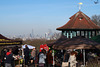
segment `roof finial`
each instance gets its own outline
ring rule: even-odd
[[[80,2],[79,4],[78,2],[79,6],[79,12],[81,8],[81,5],[84,4]]]

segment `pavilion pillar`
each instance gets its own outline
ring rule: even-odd
[[[100,32],[99,30],[99,34],[100,36]]]
[[[92,37],[94,37],[95,33],[96,32],[92,31]]]
[[[69,38],[69,31],[66,31],[66,37]]]
[[[98,34],[99,36],[99,32],[98,30]]]
[[[98,35],[98,31],[96,31],[96,37]]]
[[[76,37],[77,35],[77,31],[75,31],[76,33]]]
[[[81,30],[80,32],[80,37],[81,35]]]
[[[85,38],[86,31],[84,31],[84,36]]]
[[[62,35],[61,33],[62,37],[64,34],[64,30],[62,30]]]
[[[69,31],[67,31],[67,38],[69,38]]]
[[[67,36],[67,30],[65,34],[66,34],[66,38]]]
[[[87,31],[87,38],[89,38],[89,31]]]
[[[91,32],[91,37],[93,37],[92,30]]]
[[[97,31],[97,35],[99,35],[99,31]]]
[[[89,31],[89,38],[91,38],[91,31]]]
[[[100,35],[100,31],[98,31],[98,35]]]
[[[73,38],[74,37],[76,37],[76,31],[72,31]]]
[[[96,30],[94,33],[94,36],[96,36]]]
[[[70,37],[71,38],[73,38],[73,32],[71,30],[70,34],[71,32]]]
[[[70,38],[70,31],[69,30],[68,35],[69,33],[68,38]]]

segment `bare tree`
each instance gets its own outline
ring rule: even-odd
[[[91,19],[96,25],[100,26],[100,15],[93,15],[91,18]]]

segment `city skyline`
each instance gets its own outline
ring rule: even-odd
[[[92,1],[90,0],[86,1],[82,0],[69,0],[71,1],[63,0],[64,1],[58,0],[7,0],[3,1],[5,0],[0,0],[0,27],[1,31],[0,29],[0,34],[7,35],[12,35],[10,36],[19,35],[26,35],[32,33],[32,29],[33,30],[33,34],[36,35],[45,36],[45,33],[47,33],[49,29],[54,33],[55,32],[60,32],[55,29],[63,25],[69,21],[69,18],[77,12],[79,11],[79,7],[78,3],[81,2],[83,3],[81,7],[81,11],[91,18],[91,16],[96,15],[100,15],[100,11],[99,7],[100,9],[100,4],[95,4],[93,0]]]

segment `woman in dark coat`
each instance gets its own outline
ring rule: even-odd
[[[47,54],[47,59],[48,67],[52,67],[53,58],[52,54],[52,50],[49,50]]]
[[[63,60],[64,62],[68,62],[70,54],[67,50],[64,55],[64,59]]]

